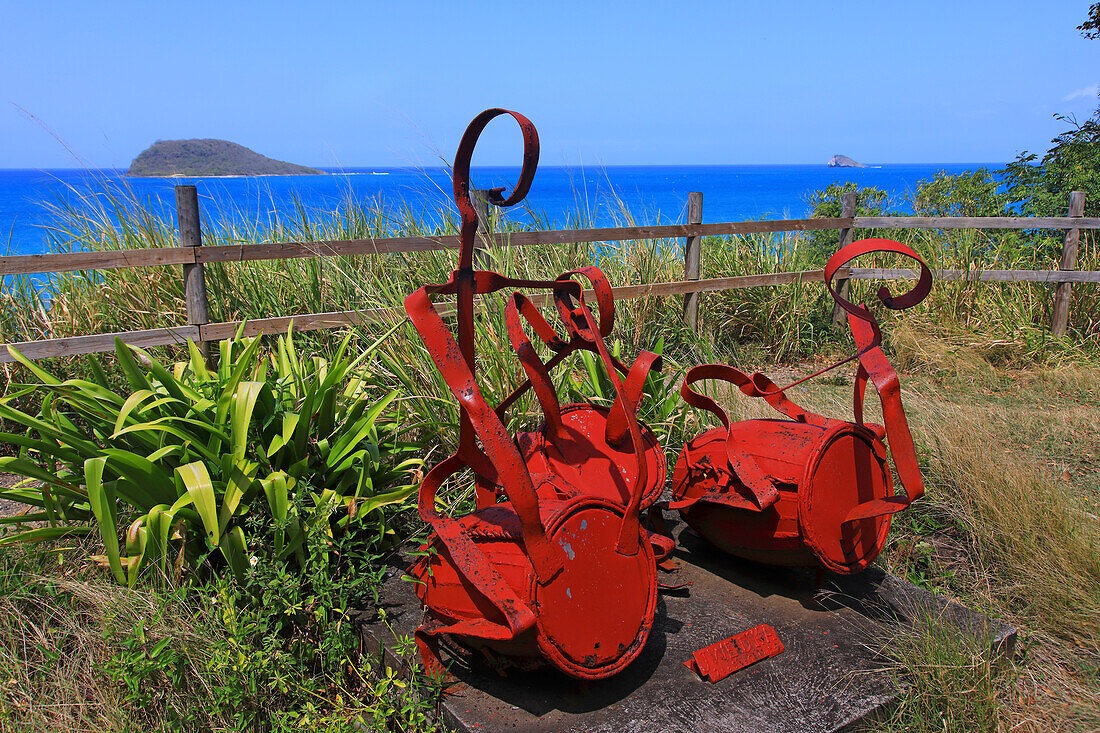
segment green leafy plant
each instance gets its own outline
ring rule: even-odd
[[[652,429],[660,442],[668,450],[673,451],[672,460],[686,438],[686,430],[690,412],[680,397],[679,388],[683,378],[683,369],[665,359],[662,372],[651,371],[644,382],[642,395],[637,406],[640,421]],[[580,351],[577,356],[581,369],[562,369],[564,392],[572,402],[591,402],[609,407],[614,403],[616,392],[604,365],[598,356],[586,351]],[[616,339],[610,343],[610,352],[618,359],[624,355],[623,343]],[[664,341],[659,339],[652,352],[662,355],[664,351]]]
[[[397,419],[388,412],[398,392],[377,396],[364,378],[363,366],[379,341],[352,359],[348,354],[349,334],[330,359],[300,355],[290,334],[279,338],[274,354],[262,355],[258,338],[221,341],[219,368],[209,369],[195,344],[189,344],[190,361],[176,363],[171,372],[140,349],[116,341],[117,361],[130,386],[129,395],[112,391],[96,359],[89,359],[91,379],[60,379],[11,349],[13,356],[39,380],[0,402],[0,418],[24,426],[26,433],[0,433],[0,439],[20,447],[18,455],[0,458],[0,471],[14,472],[30,479],[0,495],[38,507],[38,513],[0,520],[8,523],[42,521],[48,525],[5,536],[0,542],[39,541],[99,529],[106,553],[100,558],[120,583],[134,584],[143,567],[154,567],[164,574],[219,556],[239,578],[250,563],[245,517],[260,518],[255,530],[271,541],[277,559],[302,561],[305,531],[323,522],[327,533],[364,533],[368,543],[385,541],[388,528],[380,509],[406,500],[415,490],[416,448],[397,441]],[[15,408],[11,403],[32,393],[41,400],[37,416]]]
[[[812,209],[811,218],[832,218],[841,216],[843,195],[847,193],[855,193],[857,197],[855,216],[864,216],[879,217],[889,215],[891,211],[896,209],[897,201],[892,200],[888,192],[873,186],[862,187],[852,181],[842,183],[833,183],[822,189],[810,192],[805,199]],[[837,234],[829,230],[818,230],[810,233],[810,241],[813,248],[819,250],[822,264],[837,247]],[[875,230],[860,230],[860,237],[882,236]]]
[[[309,531],[304,569],[274,559],[268,546],[257,545],[258,562],[248,568],[243,583],[229,575],[185,578],[177,585],[150,584],[130,589],[87,567],[85,543],[8,546],[0,550],[0,716],[5,731],[106,730],[115,731],[319,731],[378,730],[417,733],[436,729],[434,711],[442,692],[440,682],[423,675],[414,641],[398,635],[391,647],[402,662],[394,667],[363,650],[355,618],[378,579],[372,569],[377,563],[353,536],[328,537],[323,525]]]
[[[919,216],[943,217],[948,216],[977,217],[1005,216],[1006,195],[998,191],[1000,183],[986,168],[980,166],[977,170],[967,171],[954,175],[939,171],[932,179],[920,181],[913,197],[913,210]]]

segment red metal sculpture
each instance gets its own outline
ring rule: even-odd
[[[660,367],[658,356],[644,352],[629,369],[610,354],[603,339],[612,330],[614,311],[610,285],[597,267],[568,272],[551,281],[518,280],[472,267],[477,218],[469,192],[470,158],[479,135],[491,119],[506,114],[517,120],[524,136],[524,157],[519,182],[506,200],[500,188],[488,192],[492,204],[510,206],[522,200],[530,187],[538,159],[538,138],[534,126],[521,114],[492,108],[475,117],[463,136],[454,163],[454,197],[462,218],[459,265],[445,284],[424,286],[406,298],[406,310],[460,407],[459,449],[427,473],[419,492],[419,512],[435,531],[411,571],[426,617],[416,635],[426,667],[439,669],[438,639],[441,634],[500,663],[531,667],[546,662],[575,677],[597,679],[616,674],[638,656],[653,623],[657,586],[653,544],[639,522],[640,511],[657,500],[665,480],[664,452],[652,432],[637,421],[636,411],[647,372]],[[510,340],[529,379],[495,409],[489,406],[476,380],[474,298],[507,288],[549,290],[569,338],[561,338],[528,297],[517,291],[507,299],[505,313]],[[599,354],[615,388],[616,400],[610,409],[589,405],[560,406],[549,375],[551,369],[580,348]],[[437,512],[436,495],[443,483],[466,467],[474,473],[477,510],[457,520]],[[526,391],[532,388],[546,418],[541,430],[512,437],[505,426],[505,412]],[[454,294],[457,299],[457,342],[432,303],[432,296]],[[553,355],[544,363],[526,334],[524,320]],[[598,316],[589,308],[577,275],[592,283]]]
[[[913,290],[894,298],[884,286],[877,295],[887,308],[902,309],[918,304],[931,290],[932,273],[911,248],[891,240],[869,239],[852,243],[835,254],[825,266],[825,282],[830,293],[847,313],[858,353],[805,379],[858,359],[854,393],[854,422],[835,420],[807,411],[789,399],[785,390],[802,380],[781,389],[762,373],[748,375],[730,366],[719,364],[700,365],[688,371],[680,393],[688,404],[713,412],[723,424],[686,443],[674,470],[671,508],[679,510],[686,522],[708,541],[727,552],[766,564],[819,566],[843,574],[859,572],[875,559],[883,547],[892,515],[923,495],[923,484],[901,400],[898,376],[880,348],[881,335],[877,321],[866,305],[855,306],[837,294],[831,283],[837,271],[855,257],[875,251],[894,252],[917,260],[921,274]],[[690,387],[705,378],[730,382],[748,396],[763,398],[788,419],[731,421],[715,401]],[[868,378],[879,393],[885,426],[863,423],[863,399]],[[883,438],[887,438],[905,494],[895,494]]]

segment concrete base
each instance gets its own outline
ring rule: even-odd
[[[642,655],[619,676],[600,682],[582,682],[550,669],[501,676],[474,658],[469,665],[451,664],[451,673],[460,681],[440,706],[442,723],[457,731],[573,731],[619,733],[682,731],[767,731],[799,733],[842,730],[889,709],[898,693],[878,651],[891,635],[903,632],[912,619],[931,612],[968,633],[979,633],[991,640],[991,655],[1010,655],[1015,645],[1016,630],[872,568],[858,577],[826,576],[823,589],[816,589],[814,571],[763,566],[724,556],[679,524],[676,556],[681,568],[675,573],[662,573],[664,583],[692,583],[687,591],[660,595],[654,628]],[[683,665],[697,649],[761,623],[773,625],[786,651],[710,685]],[[397,570],[384,584],[381,600],[390,627],[376,620],[365,625],[364,636],[369,653],[384,655],[389,666],[405,665],[392,653],[397,635],[411,635],[423,615],[410,585]]]

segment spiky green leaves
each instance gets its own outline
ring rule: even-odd
[[[377,345],[352,358],[346,338],[331,360],[300,355],[290,335],[279,339],[272,356],[262,354],[258,338],[222,341],[218,371],[209,370],[197,347],[189,344],[189,359],[168,370],[143,351],[116,341],[117,362],[131,389],[127,395],[112,392],[98,362],[92,370],[93,381],[61,380],[14,351],[13,355],[40,381],[19,393],[39,392],[42,406],[36,417],[13,408],[10,398],[0,402],[0,419],[24,426],[25,432],[0,435],[19,449],[19,456],[0,458],[0,470],[18,473],[30,479],[0,495],[39,507],[42,511],[21,520],[45,520],[51,525],[7,536],[0,542],[37,541],[97,528],[105,547],[101,561],[120,583],[134,583],[144,568],[170,575],[176,558],[185,557],[192,563],[219,556],[237,576],[247,572],[252,550],[272,552],[277,559],[302,558],[303,528],[330,524],[328,533],[366,530],[365,537],[383,536],[386,522],[379,509],[405,501],[415,489],[411,474],[420,465],[411,448],[396,444],[396,420],[390,411],[399,393],[379,394],[367,387],[359,369]]]

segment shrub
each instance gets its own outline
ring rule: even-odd
[[[919,181],[917,191],[913,198],[913,209],[918,216],[944,217],[950,216],[973,217],[1005,216],[1006,196],[998,191],[1000,184],[985,167],[952,175],[940,170],[932,179]]]
[[[222,341],[219,368],[209,370],[195,344],[189,344],[191,359],[168,370],[145,352],[116,340],[117,361],[130,386],[129,395],[112,391],[96,359],[89,359],[91,379],[60,379],[12,350],[12,355],[39,380],[0,402],[0,417],[26,428],[24,434],[0,433],[0,439],[20,447],[18,455],[0,459],[0,469],[30,478],[0,496],[36,506],[41,511],[0,522],[44,521],[48,525],[6,536],[0,542],[38,541],[99,529],[106,553],[100,559],[121,583],[133,584],[144,566],[178,574],[184,561],[194,568],[207,558],[224,563],[241,579],[250,560],[250,537],[270,544],[277,559],[304,561],[303,543],[309,529],[323,523],[327,535],[354,533],[370,546],[385,541],[388,529],[381,508],[405,501],[416,489],[412,474],[421,462],[409,454],[416,448],[397,442],[397,418],[387,413],[398,392],[378,397],[364,379],[362,366],[378,342],[353,359],[347,354],[348,336],[331,359],[301,357],[290,334],[278,339],[276,353],[262,356],[258,338]],[[10,405],[31,392],[41,400],[35,417]]]

